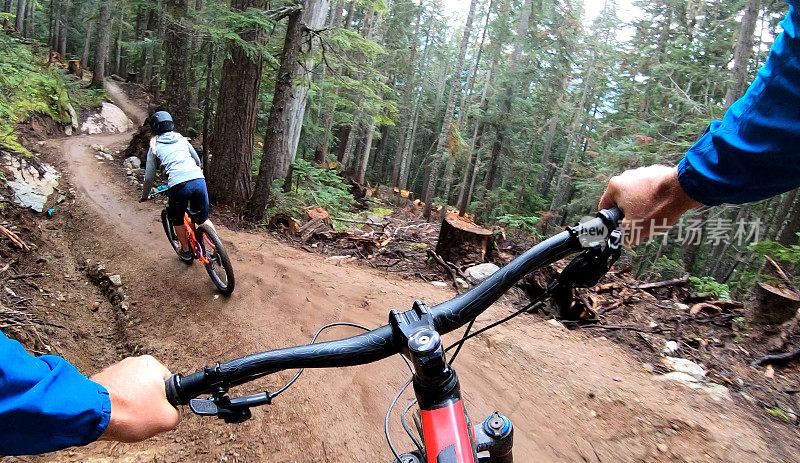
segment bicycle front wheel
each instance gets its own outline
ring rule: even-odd
[[[229,295],[233,292],[235,285],[234,275],[231,263],[226,251],[220,239],[211,227],[206,224],[202,224],[196,227],[199,232],[199,239],[203,246],[205,254],[209,261],[209,264],[205,266],[208,273],[212,281],[221,293],[225,295]]]

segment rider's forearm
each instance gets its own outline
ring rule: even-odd
[[[751,202],[773,196],[800,186],[800,113],[797,109],[800,103],[800,12],[793,1],[789,13],[781,23],[784,30],[775,40],[766,64],[759,70],[758,75],[743,97],[731,105],[721,121],[713,121],[698,142],[688,151],[678,166],[678,179],[683,190],[693,199],[707,205]]]
[[[152,149],[148,151],[146,166],[146,170],[144,179],[143,183],[141,200],[147,200],[155,178],[156,170],[156,165],[157,159],[153,153]]]
[[[110,421],[111,403],[107,390],[99,384],[88,379],[63,358],[52,356],[33,357],[16,341],[10,340],[0,333],[0,385],[0,455],[40,454],[74,446],[85,445],[98,439],[105,431]]]

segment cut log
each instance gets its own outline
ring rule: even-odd
[[[328,212],[324,208],[320,207],[316,207],[314,208],[310,208],[306,211],[307,215],[310,220],[318,219],[323,220],[328,219],[330,216]]]
[[[770,258],[766,257],[767,264],[765,268],[769,283],[757,282],[749,294],[745,305],[745,309],[751,320],[756,323],[769,324],[778,324],[786,322],[795,316],[800,305],[800,293],[780,265]]]
[[[758,282],[751,291],[745,306],[746,311],[750,316],[753,322],[765,324],[779,324],[785,322],[795,316],[800,305],[800,295],[794,288],[782,288],[764,283]]]
[[[134,156],[140,159],[142,168],[146,163],[147,154],[150,144],[150,138],[152,137],[152,133],[148,123],[144,122],[136,131],[130,141],[128,146],[122,152],[124,158]]]
[[[484,262],[491,254],[493,247],[493,235],[491,230],[481,227],[465,217],[461,217],[454,213],[448,213],[443,220],[435,252],[445,260],[458,264],[466,262]]]
[[[80,78],[84,77],[83,76],[83,70],[80,65],[80,61],[79,60],[75,60],[73,59],[68,61],[68,71],[72,74]]]
[[[308,222],[298,230],[302,241],[306,242],[315,237],[327,239],[331,239],[330,228],[320,219],[313,219]]]
[[[290,216],[286,214],[279,213],[271,217],[268,223],[269,228],[281,231],[287,234],[294,234],[298,233],[300,226],[298,221]]]

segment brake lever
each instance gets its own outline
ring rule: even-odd
[[[622,233],[618,228],[610,233],[605,247],[598,243],[586,249],[573,259],[561,272],[555,281],[559,284],[586,288],[595,286],[599,281],[611,268],[621,255]]]
[[[224,393],[212,397],[208,399],[194,399],[190,400],[189,405],[192,412],[198,415],[205,416],[216,416],[228,423],[241,423],[251,418],[252,414],[250,408],[252,407],[271,404],[272,397],[268,391],[232,399]]]

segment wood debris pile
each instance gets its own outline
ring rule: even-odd
[[[364,218],[334,217],[321,207],[308,208],[304,221],[278,214],[270,219],[270,228],[279,232],[282,236],[310,252],[317,252],[334,256],[348,256],[367,261],[372,267],[389,269],[422,277],[427,280],[438,279],[435,268],[428,266],[426,252],[434,247],[439,231],[438,226],[427,222],[422,218],[420,209],[409,202],[406,206],[394,210],[390,216],[382,217],[375,214],[369,214]]]

